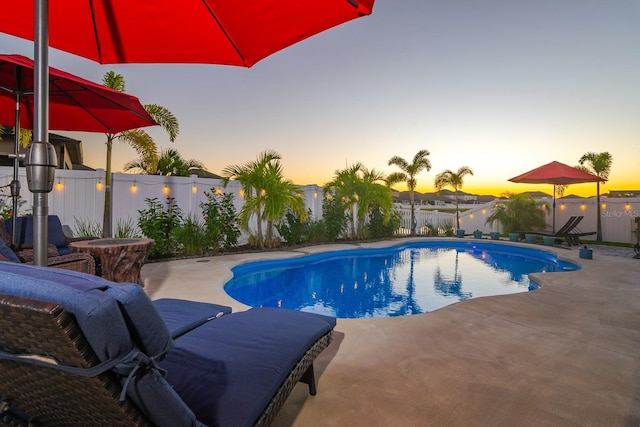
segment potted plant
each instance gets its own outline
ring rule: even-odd
[[[477,229],[473,231],[474,238],[478,239],[482,238],[482,231]]]
[[[499,240],[500,236],[500,232],[495,231],[491,231],[493,232],[490,232],[490,239],[493,240]]]

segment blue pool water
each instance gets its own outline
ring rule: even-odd
[[[529,278],[529,274],[537,272],[556,272],[576,270],[579,266],[559,260],[554,253],[514,245],[478,242],[431,241],[407,244],[381,249],[365,249],[331,252],[284,260],[254,262],[232,268],[234,276],[225,286],[225,291],[235,299],[250,306],[279,307],[331,315],[340,318],[390,317],[417,314],[431,311],[453,303],[475,297],[522,292],[538,288]]]

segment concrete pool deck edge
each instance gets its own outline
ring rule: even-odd
[[[473,299],[424,314],[397,318],[365,319],[338,319],[335,342],[317,359],[318,395],[308,397],[304,386],[297,387],[274,422],[275,426],[410,425],[640,425],[640,260],[594,254],[593,260],[578,259],[578,248],[534,247],[555,252],[563,259],[580,264],[584,268],[575,272],[537,274],[534,280],[542,286],[536,292]],[[221,286],[231,277],[232,266],[253,260],[289,258],[322,251],[386,246],[421,240],[408,238],[383,242],[312,246],[286,251],[230,255],[148,264],[142,270],[145,289],[153,299],[164,297],[183,298],[229,305],[236,311],[248,308],[227,296]]]

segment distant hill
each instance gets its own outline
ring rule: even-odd
[[[433,202],[438,201],[449,202],[455,197],[455,192],[444,188],[440,193],[433,192],[423,193],[416,191],[414,194],[414,198],[416,202]],[[486,203],[496,199],[496,196],[490,195],[478,195],[461,191],[458,193],[460,200],[465,196],[475,196],[478,203]],[[409,191],[398,191],[398,198],[401,200],[410,200]]]

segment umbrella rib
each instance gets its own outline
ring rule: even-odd
[[[98,32],[96,24],[95,14],[94,9],[93,0],[90,0],[89,3],[90,12],[91,16],[91,20],[94,34],[94,37],[96,48],[98,58],[102,59],[102,55],[100,43],[100,40],[98,36]]]
[[[233,40],[213,11],[211,9],[207,1],[203,0],[202,1],[203,4],[208,11],[211,16],[215,21],[225,36],[240,58],[246,64],[246,60],[239,48]]]

